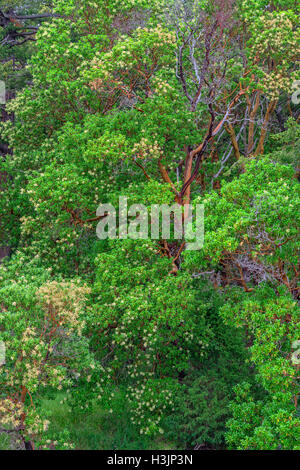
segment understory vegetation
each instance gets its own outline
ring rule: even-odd
[[[1,104],[0,148],[0,449],[189,449],[300,450],[300,312],[299,308],[300,120],[299,26],[297,2],[290,0],[34,0],[0,2],[0,78],[6,87],[6,103]],[[190,220],[189,229],[197,230],[196,211],[204,206],[204,242],[200,249],[190,249],[184,237],[176,238],[176,217],[171,218],[171,229],[167,235],[142,237],[141,212],[163,204],[170,206],[179,205],[181,223]],[[136,237],[121,237],[121,214],[113,237],[97,237],[102,227],[109,231],[109,221],[126,197],[128,207],[136,207],[124,224]],[[102,203],[109,209],[102,214],[98,209]]]

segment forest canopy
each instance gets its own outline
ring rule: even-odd
[[[0,449],[173,449],[300,450],[300,320],[299,299],[300,129],[299,14],[295,0],[27,0],[0,1],[0,86],[5,87],[6,98],[1,105],[0,132]],[[170,231],[155,237],[143,236],[141,210],[150,215],[154,206],[179,207],[179,216],[170,214]],[[204,240],[199,249],[189,249],[185,236],[188,230],[197,230],[196,210],[202,206],[204,213]],[[115,236],[98,237],[100,228],[106,227],[114,211],[117,215]],[[126,199],[128,207],[136,207],[121,228],[121,201]],[[185,227],[178,238],[178,225]]]

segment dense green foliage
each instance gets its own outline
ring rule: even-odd
[[[300,74],[295,63],[300,46],[296,3],[291,0],[218,0],[214,2],[203,0],[55,0],[52,5],[36,1],[22,10],[22,2],[11,2],[12,19],[37,11],[44,16],[34,32],[34,40],[3,46],[0,71],[12,92],[0,130],[1,140],[9,148],[0,161],[0,247],[9,247],[12,255],[0,261],[0,339],[6,346],[6,362],[0,366],[0,434],[6,447],[7,435],[32,448],[152,448],[156,447],[254,449],[300,449],[299,384],[299,344],[300,334],[299,291],[299,106],[291,97]],[[176,240],[174,225],[167,239],[97,239],[96,228],[102,219],[96,211],[100,204],[111,204],[118,213],[120,196],[127,197],[128,206],[141,203],[150,211],[153,204],[205,205],[205,236],[203,249],[188,251],[183,240]],[[8,56],[11,45],[14,51],[13,70]],[[103,431],[93,427],[93,416]],[[80,437],[80,422],[86,423]]]

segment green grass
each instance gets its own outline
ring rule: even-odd
[[[10,433],[8,434],[4,432],[0,432],[0,451],[5,450],[23,450],[24,447],[17,435],[16,433]]]
[[[75,446],[76,449],[90,450],[160,450],[175,449],[175,445],[161,437],[154,439],[148,438],[140,435],[137,429],[131,424],[126,412],[118,416],[112,415],[107,411],[95,406],[92,412],[76,414],[72,412],[68,406],[59,402],[64,398],[64,394],[59,394],[53,399],[43,399],[41,403],[41,408],[49,415],[50,425],[49,430],[52,433],[58,433],[67,430],[70,434],[71,441]]]
[[[11,440],[10,436],[5,433],[0,433],[0,450],[7,450],[11,448]]]

